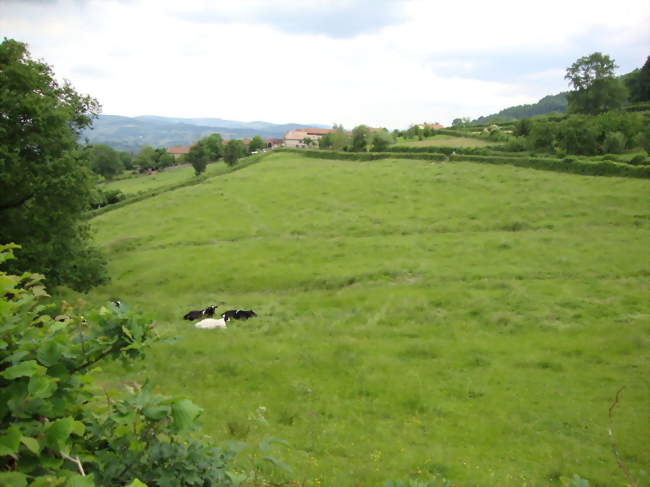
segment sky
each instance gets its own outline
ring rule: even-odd
[[[464,1],[405,0],[0,0],[0,36],[27,43],[33,58],[42,59],[52,66],[57,78],[69,80],[78,92],[98,98],[105,114],[129,116],[212,117],[242,121],[313,124],[342,124],[349,129],[362,123],[370,126],[403,129],[415,123],[436,122],[449,126],[454,118],[486,115],[514,105],[534,103],[542,97],[570,89],[564,77],[566,69],[580,57],[602,51],[616,61],[620,75],[642,66],[650,52],[650,0],[550,0],[531,2],[519,0]]]

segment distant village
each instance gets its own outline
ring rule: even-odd
[[[312,141],[311,146],[318,147],[318,143],[321,138],[327,134],[336,132],[336,129],[310,128],[299,128],[286,132],[283,138],[273,138],[263,139],[266,145],[266,149],[273,149],[281,147],[294,148],[309,148],[306,141]],[[191,146],[175,146],[167,148],[167,152],[177,159],[189,153]],[[445,127],[437,123],[423,123],[416,125],[421,128],[441,129]],[[241,141],[247,146],[250,142],[250,138],[245,138]],[[370,131],[380,130],[376,128],[370,128]]]

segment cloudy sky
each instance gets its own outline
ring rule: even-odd
[[[69,79],[78,91],[97,97],[105,114],[221,118],[244,121],[260,120],[278,123],[343,123],[347,129],[361,123],[398,129],[426,121],[450,124],[453,118],[485,115],[513,105],[536,102],[540,98],[569,88],[563,77],[567,67],[580,57],[599,50],[617,60],[620,75],[642,66],[650,51],[650,0],[550,0],[531,2],[519,0],[461,1],[407,0],[0,0],[0,35],[28,43],[32,56],[50,63],[58,77]]]

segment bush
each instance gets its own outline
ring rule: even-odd
[[[623,152],[625,148],[626,144],[626,139],[625,135],[621,132],[611,132],[606,135],[603,146],[605,152],[610,153],[619,154]]]
[[[82,310],[65,303],[59,315],[53,318],[54,310],[41,302],[49,296],[40,282],[43,276],[29,273],[14,277],[0,271],[0,431],[0,486],[57,485],[65,487],[104,485],[143,485],[135,479],[150,482],[150,487],[166,485],[189,486],[231,486],[226,467],[232,454],[185,437],[194,427],[201,410],[188,399],[164,397],[153,394],[150,385],[134,386],[126,400],[115,397],[95,386],[92,371],[108,359],[121,359],[127,364],[143,357],[146,349],[157,337],[151,317],[143,314],[130,312],[123,306],[109,305],[96,310]],[[0,246],[0,264],[13,257],[14,244]]]
[[[528,144],[525,137],[518,136],[520,137],[510,137],[504,146],[504,151],[511,152],[522,152],[526,151],[528,147]]]
[[[650,161],[648,161],[648,154],[646,153],[640,153],[642,154],[638,154],[632,158],[629,162],[629,164],[635,165],[639,165],[650,164]]]

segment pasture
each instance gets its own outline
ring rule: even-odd
[[[396,145],[400,146],[415,147],[430,147],[434,148],[439,147],[455,147],[459,148],[478,147],[484,147],[498,145],[500,143],[471,137],[459,137],[447,135],[436,135],[422,139],[413,138],[407,139],[399,138]]]
[[[160,331],[179,340],[158,345],[138,371],[106,370],[105,381],[113,385],[150,376],[161,392],[187,396],[204,408],[203,431],[217,441],[228,440],[257,445],[266,435],[285,440],[289,446],[276,445],[274,455],[293,468],[289,473],[258,460],[263,454],[251,447],[239,455],[241,469],[262,465],[267,479],[296,481],[305,486],[378,486],[388,479],[449,479],[453,486],[557,486],[575,473],[598,486],[625,486],[608,438],[608,410],[619,387],[625,386],[612,418],[622,460],[642,486],[649,481],[650,460],[648,407],[650,396],[650,182],[643,180],[569,175],[505,166],[392,159],[370,162],[325,161],[282,152],[268,156],[258,164],[110,211],[93,219],[97,242],[108,253],[113,283],[93,291],[86,299],[98,303],[115,296],[133,307],[156,312]],[[227,308],[255,309],[258,318],[230,323],[228,330],[199,330],[181,319],[185,312],[215,303]]]
[[[172,185],[193,178],[195,174],[192,165],[188,165],[173,166],[151,175],[135,175],[132,177],[116,180],[104,184],[100,187],[105,190],[119,190],[128,196],[163,186]],[[205,174],[211,176],[227,172],[228,168],[222,163],[212,163],[207,166]]]

